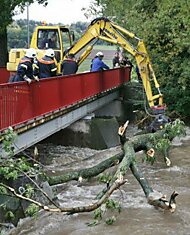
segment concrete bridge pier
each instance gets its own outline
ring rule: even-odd
[[[68,127],[62,130],[45,140],[45,141],[57,144],[66,145],[76,146],[81,147],[87,147],[95,149],[104,149],[114,147],[119,145],[120,143],[119,137],[117,133],[120,124],[122,124],[127,120],[131,121],[134,119],[132,109],[123,99],[117,99],[103,107],[90,114],[82,119],[72,124]]]

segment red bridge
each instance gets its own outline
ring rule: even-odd
[[[5,83],[8,81],[9,73],[4,69],[0,67],[0,126],[1,140],[2,142],[4,131],[11,125],[18,135],[16,142],[17,152],[21,151],[26,148],[67,126],[99,108],[107,104],[120,96],[119,89],[125,83],[129,81],[130,75],[130,68],[123,68],[115,69],[99,72],[90,72],[78,74],[70,76],[63,76],[40,80],[40,82],[32,82],[29,86],[26,82],[10,83]]]

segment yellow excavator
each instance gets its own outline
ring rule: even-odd
[[[67,55],[71,53],[76,55],[77,53],[82,52],[77,61],[79,65],[86,59],[91,52],[95,43],[99,40],[103,40],[110,43],[115,44],[121,47],[135,58],[142,80],[149,106],[152,110],[154,114],[160,114],[164,113],[165,109],[165,105],[163,103],[163,96],[160,90],[160,87],[153,70],[152,65],[143,40],[139,39],[134,33],[130,32],[117,24],[104,17],[100,17],[95,19],[92,21],[83,35],[78,41],[74,43],[74,33],[70,31],[68,27],[62,26],[44,26],[44,25],[36,27],[32,37],[30,47],[37,49],[38,57],[42,57],[44,54],[46,49],[50,48],[54,49],[58,68],[58,74],[60,71],[61,63]],[[11,49],[9,55],[9,61],[7,64],[7,70],[11,72],[15,72],[19,62],[22,57],[24,56],[26,49]],[[157,94],[153,95],[152,86],[156,87]],[[135,45],[131,44],[134,43]]]

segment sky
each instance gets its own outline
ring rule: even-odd
[[[29,6],[29,19],[32,20],[40,21],[44,21],[48,23],[52,23],[56,24],[57,23],[61,23],[65,25],[77,22],[78,21],[89,22],[93,19],[88,19],[84,16],[84,12],[80,9],[89,7],[91,1],[93,0],[48,0],[48,5],[45,7],[36,3],[33,4]],[[27,19],[27,10],[25,10],[23,14],[19,14],[13,19]]]

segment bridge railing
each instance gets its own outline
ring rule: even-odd
[[[7,83],[9,79],[10,75],[10,72],[7,71],[5,67],[0,67],[0,84]]]
[[[29,85],[25,82],[21,82],[5,84],[0,84],[0,131],[10,126],[14,126],[13,127],[37,118],[44,115],[71,105],[83,100],[94,96],[100,93],[110,89],[118,86],[124,83],[129,81],[130,75],[130,70],[127,68],[119,68],[121,69],[116,69],[99,72],[91,72],[78,74],[71,76],[66,76],[56,77],[48,79],[43,79],[38,82],[33,82]]]

